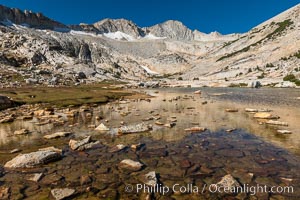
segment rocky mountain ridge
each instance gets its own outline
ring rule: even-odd
[[[132,81],[163,81],[173,85],[188,85],[199,86],[203,85],[218,86],[226,86],[234,84],[247,84],[258,80],[265,85],[295,85],[296,81],[282,83],[283,77],[289,74],[294,74],[297,81],[299,77],[300,67],[299,57],[300,4],[252,29],[248,33],[223,35],[216,32],[205,34],[196,30],[192,31],[180,22],[172,20],[150,27],[142,28],[137,26],[134,22],[124,19],[105,19],[96,23],[67,26],[38,14],[8,8],[0,6],[0,40],[1,44],[0,51],[0,60],[1,76],[14,81],[2,81],[18,85],[21,80],[25,79],[28,84],[50,84],[50,85],[99,81],[109,79]]]

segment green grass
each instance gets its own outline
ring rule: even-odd
[[[291,81],[297,78],[295,76],[294,74],[289,74],[287,75],[282,79],[285,81]]]
[[[296,58],[300,59],[300,49],[299,51],[294,54],[294,55]]]
[[[117,99],[123,96],[129,95],[132,93],[114,89],[106,89],[102,87],[106,86],[110,86],[106,83],[102,83],[100,84],[79,86],[77,87],[44,87],[40,86],[36,87],[9,88],[1,89],[0,92],[2,94],[10,97],[18,103],[25,103],[29,104],[42,103],[49,103],[55,105],[59,107],[63,107],[71,105],[78,106],[85,104],[101,103],[105,103],[111,100]]]

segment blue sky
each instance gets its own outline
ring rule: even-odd
[[[51,18],[66,24],[93,23],[104,18],[125,18],[133,21],[138,25],[142,27],[149,26],[171,19],[182,21],[187,26],[192,29],[197,29],[203,32],[217,31],[224,34],[236,32],[245,32],[264,21],[297,4],[300,3],[300,0],[209,0],[186,0],[182,1],[178,0],[104,0],[0,0],[0,4],[11,7],[31,10],[35,12],[41,12]]]

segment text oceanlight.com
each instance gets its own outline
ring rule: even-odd
[[[274,186],[258,185],[260,184],[255,185],[243,184],[242,186],[234,187],[226,187],[215,184],[208,185],[204,184],[204,185],[200,187],[192,184],[183,185],[177,184],[172,185],[174,186],[168,186],[160,184],[153,186],[149,186],[145,184],[138,184],[134,185],[125,185],[125,192],[130,193],[132,192],[137,193],[158,193],[164,195],[170,192],[179,193],[201,193],[208,192],[212,193],[229,194],[246,193],[252,195],[259,193],[272,193],[274,194],[291,193],[295,192],[293,186]]]

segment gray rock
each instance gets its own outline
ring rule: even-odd
[[[144,123],[140,123],[138,124],[134,124],[126,126],[123,126],[118,129],[118,133],[121,134],[128,134],[132,133],[145,132],[150,130],[153,128],[149,125]]]
[[[62,200],[72,196],[75,192],[75,190],[74,189],[64,188],[58,188],[56,189],[52,189],[51,192],[52,196],[57,200]]]
[[[26,84],[37,84],[38,82],[38,80],[37,79],[29,78],[27,79],[25,79]]]
[[[80,72],[77,74],[77,78],[80,79],[86,79],[87,78],[85,73],[84,72]]]
[[[62,155],[59,153],[55,151],[49,150],[43,150],[39,151],[25,154],[21,154],[9,161],[4,165],[4,167],[9,168],[27,168],[34,167],[38,165],[46,164],[53,161],[60,159]]]
[[[262,86],[260,82],[258,81],[254,81],[250,83],[249,84],[248,86],[252,88],[260,88]]]
[[[88,136],[83,139],[78,141],[72,139],[69,141],[69,145],[72,150],[81,151],[86,150],[92,148],[96,145],[100,143],[99,141],[95,141],[95,142],[91,140],[91,136]]]
[[[157,185],[158,182],[157,177],[155,171],[152,171],[142,176],[141,181],[145,184],[149,186],[154,187],[156,185]]]
[[[234,179],[231,174],[229,174],[225,176],[220,180],[222,181],[220,181],[216,184],[218,187],[229,188],[239,187],[241,185],[237,182],[238,181]]]
[[[89,48],[89,45],[85,43],[81,45],[79,53],[79,59],[82,61],[88,62],[92,60],[91,56],[91,52]]]

